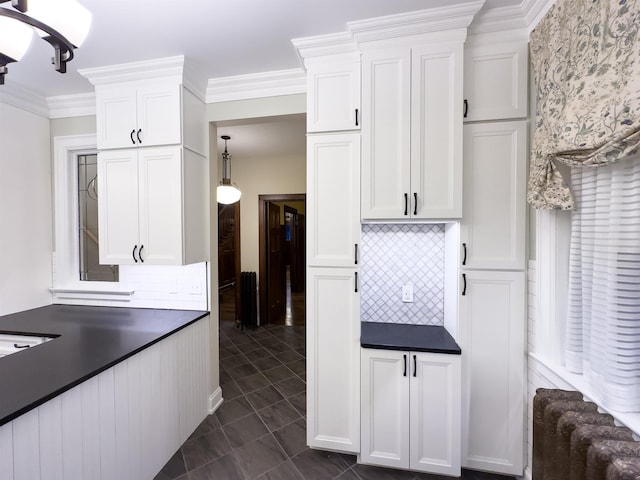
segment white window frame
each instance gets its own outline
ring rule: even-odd
[[[54,137],[54,162],[53,166],[54,196],[54,219],[55,239],[53,259],[53,288],[50,289],[57,304],[80,299],[87,300],[104,300],[129,301],[134,292],[127,288],[126,274],[120,269],[119,282],[81,281],[80,276],[78,227],[79,223],[77,185],[78,168],[76,159],[80,155],[93,154],[97,152],[96,134]]]

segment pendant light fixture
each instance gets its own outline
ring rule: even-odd
[[[74,56],[74,49],[80,46],[86,38],[92,21],[92,14],[87,9],[75,0],[0,0],[0,4],[11,2],[11,7],[0,7],[0,85],[4,83],[4,77],[8,71],[6,64],[20,60],[26,52],[31,42],[34,29],[42,39],[51,44],[54,49],[54,56],[52,60],[56,70],[61,73],[66,73],[66,63],[72,60]]]
[[[222,168],[223,170],[223,176],[221,184],[217,188],[217,202],[223,204],[232,204],[240,200],[241,192],[234,183],[232,184],[231,179],[230,156],[227,150],[227,141],[231,137],[227,135],[222,135],[221,137],[225,143],[225,149],[222,154],[223,164]]]

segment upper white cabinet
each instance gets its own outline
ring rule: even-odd
[[[464,217],[461,222],[461,264],[464,269],[500,269],[521,270],[525,268],[526,218],[525,190],[526,180],[527,120],[514,122],[497,122],[470,124],[464,125]]]
[[[362,56],[363,83],[362,87],[363,101],[362,138],[362,220],[414,220],[459,218],[462,213],[462,89],[463,40],[435,42],[411,47],[402,46],[391,48],[365,50]]]
[[[461,360],[459,355],[371,349],[362,349],[362,411],[361,462],[383,466],[456,476],[460,475]]]
[[[208,165],[205,158],[178,146],[137,149],[127,149],[103,151],[98,153],[99,229],[100,239],[99,250],[100,264],[151,264],[180,265],[208,260],[208,246],[205,239],[208,226],[207,204],[201,201],[206,197],[208,177]]]
[[[360,130],[360,61],[359,54],[335,55],[328,58],[312,59],[307,62],[307,132],[322,132]]]
[[[484,121],[488,120],[526,118],[528,114],[527,104],[528,46],[526,39],[519,41],[510,41],[481,45],[469,44],[465,49],[464,82],[464,99],[465,121]]]
[[[355,267],[358,261],[358,246],[360,235],[359,199],[360,183],[360,133],[355,133],[336,134],[309,135],[307,141],[307,262],[309,266]]]
[[[172,82],[164,83],[155,83],[149,84],[104,85],[96,88],[97,128],[98,149],[130,148],[141,146],[152,146],[178,144],[182,142],[181,129],[182,110],[181,105],[181,85]]]

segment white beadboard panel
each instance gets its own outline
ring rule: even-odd
[[[82,421],[81,419],[82,435],[83,478],[88,479],[101,479],[100,456],[100,429],[99,416],[100,412],[99,395],[99,382],[97,377],[93,377],[79,385],[81,394]]]
[[[64,480],[63,460],[62,441],[62,402],[61,397],[57,397],[39,407],[39,435],[41,471],[41,480]]]
[[[129,428],[130,465],[129,478],[134,479],[143,478],[142,473],[142,443],[143,439],[142,432],[142,413],[143,409],[142,396],[142,379],[141,375],[142,365],[142,354],[138,354],[128,359],[127,364],[128,386]]]
[[[60,396],[62,404],[62,434],[63,456],[63,466],[64,478],[69,480],[82,479],[83,466],[82,423],[82,390],[79,386],[66,392]]]
[[[0,427],[0,478],[5,479],[14,479],[13,456],[13,421]]]
[[[133,479],[130,475],[130,462],[131,448],[129,430],[129,387],[128,383],[129,375],[129,365],[132,359],[118,364],[114,367],[114,423],[116,444],[115,445],[115,478],[124,480]]]
[[[414,224],[408,225],[366,224],[362,226],[361,243],[361,320],[371,322],[433,325],[442,326],[444,322],[444,284],[445,230],[443,224],[420,225]],[[401,299],[402,285],[413,285],[414,303],[403,303]]]
[[[115,424],[115,392],[114,369],[111,368],[97,376],[99,393],[99,437],[101,477],[104,480],[116,478],[116,447]]]
[[[14,480],[40,480],[39,428],[38,410],[34,409],[18,418],[14,420],[13,437],[14,467]]]

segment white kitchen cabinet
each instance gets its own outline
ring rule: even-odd
[[[526,375],[524,334],[525,324],[525,272],[483,271],[463,271],[460,301],[460,333],[459,342],[463,352],[463,378],[462,467],[518,476],[523,475],[524,448],[526,444],[524,430],[525,425]]]
[[[208,260],[205,229],[207,224],[207,190],[208,168],[206,159],[186,149],[176,146],[102,151],[98,155],[99,228],[100,236],[99,250],[101,264],[151,264],[180,265]]]
[[[362,90],[363,100],[362,153],[362,220],[413,220],[458,218],[462,215],[462,80],[463,45],[461,40],[408,47],[402,46],[391,48],[366,50],[362,56]]]
[[[483,45],[468,44],[465,49],[464,81],[465,121],[482,121],[504,119],[526,118],[528,114],[528,92],[527,88],[528,74],[528,44],[525,38],[519,41],[505,41]]]
[[[501,269],[521,270],[525,269],[526,219],[525,189],[526,185],[527,121],[468,124],[464,126],[464,216],[461,222],[461,259],[462,267],[468,269]]]
[[[149,83],[142,82],[138,83],[112,84],[96,87],[96,99],[97,145],[100,150],[107,149],[180,144],[182,140],[181,129],[181,86],[174,82],[157,82]]]
[[[455,476],[460,476],[461,406],[461,367],[459,355],[372,349],[362,349],[362,410],[362,426],[360,462],[369,464]]]
[[[332,268],[310,267],[307,272],[307,444],[314,448],[355,453],[360,452],[360,330],[358,280],[355,268]]]
[[[333,55],[329,57],[314,58],[305,62],[307,69],[307,132],[324,132],[356,130],[360,130],[360,61],[359,54],[350,54],[348,55]]]
[[[307,141],[307,262],[309,266],[346,267],[354,267],[357,263],[360,226],[359,196],[360,188],[360,133],[347,133],[345,134],[331,134],[309,135]]]

